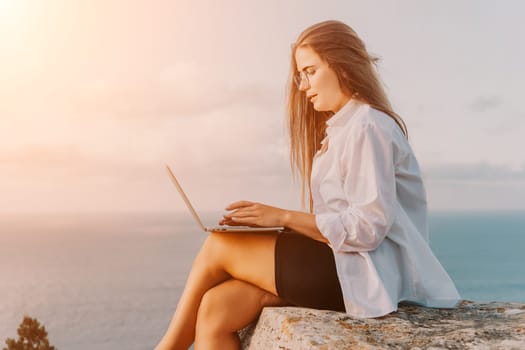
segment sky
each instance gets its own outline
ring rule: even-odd
[[[141,212],[186,210],[166,174],[165,165],[170,164],[198,211],[220,210],[234,200],[247,199],[292,209],[300,209],[298,182],[293,183],[288,158],[289,147],[285,119],[286,89],[291,57],[290,46],[304,28],[327,19],[341,20],[353,27],[372,53],[380,58],[379,71],[395,111],[402,116],[408,127],[410,143],[420,164],[430,210],[525,210],[525,108],[521,102],[525,72],[525,23],[522,19],[525,3],[521,1],[322,1],[194,1],[117,1],[0,0],[0,209],[1,213],[133,211]]]

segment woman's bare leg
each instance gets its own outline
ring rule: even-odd
[[[241,280],[252,284],[276,296],[274,269],[274,250],[277,233],[211,233],[204,243],[199,253],[194,261],[183,292],[174,315],[166,333],[155,350],[170,350],[187,349],[194,341],[198,309],[203,295],[210,289],[231,278]]]
[[[240,349],[240,342],[237,331],[245,327],[254,321],[258,317],[264,306],[268,306],[287,305],[284,300],[258,287],[246,282],[234,279],[230,279],[212,288],[205,293],[202,299],[198,312],[196,328],[195,350],[206,349]]]

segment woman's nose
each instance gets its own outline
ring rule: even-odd
[[[307,79],[301,79],[300,83],[298,88],[299,88],[300,91],[306,91],[309,87],[309,83]]]

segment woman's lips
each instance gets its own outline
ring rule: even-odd
[[[317,94],[315,94],[310,97],[309,98],[310,102],[314,102],[313,101],[317,96]]]

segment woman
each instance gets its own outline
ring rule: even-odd
[[[237,331],[255,320],[264,306],[293,305],[345,312],[355,317],[377,317],[395,311],[399,301],[404,300],[432,307],[454,307],[460,299],[455,286],[429,248],[428,239],[426,196],[417,161],[408,143],[405,123],[392,109],[374,68],[375,59],[368,54],[363,43],[351,28],[339,21],[326,21],[307,28],[293,45],[289,99],[289,121],[291,144],[291,160],[302,179],[303,201],[308,194],[311,212],[291,211],[247,201],[234,202],[227,209],[232,211],[219,223],[232,225],[283,226],[294,232],[283,233],[239,234],[211,233],[195,260],[169,329],[157,349],[187,349],[194,340],[196,349],[239,349]]]

